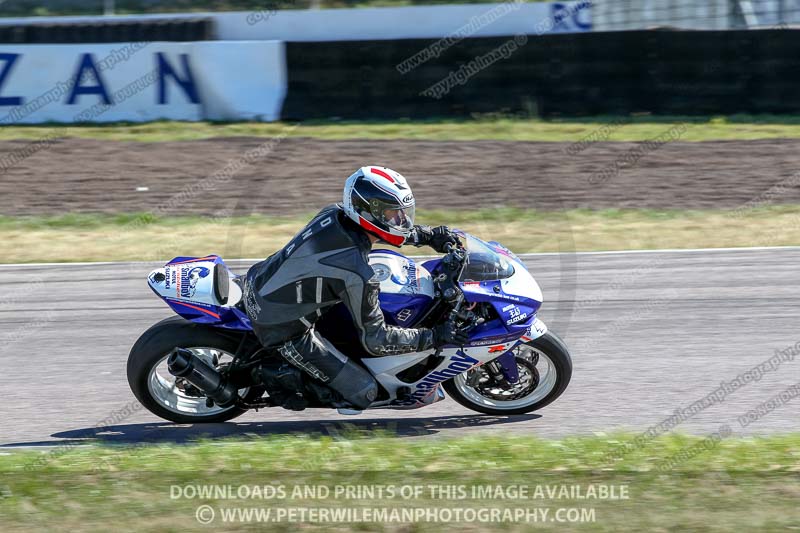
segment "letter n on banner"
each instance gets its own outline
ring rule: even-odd
[[[158,75],[158,105],[167,104],[166,78],[171,77],[184,92],[189,99],[195,105],[200,103],[194,78],[190,66],[188,53],[179,55],[185,77],[181,78],[166,59],[163,53],[159,52],[156,55]]]

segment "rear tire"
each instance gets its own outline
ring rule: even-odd
[[[479,392],[475,389],[468,390],[463,376],[458,376],[443,383],[445,391],[457,402],[463,406],[478,412],[494,415],[515,415],[529,413],[545,407],[559,397],[566,389],[571,379],[572,373],[572,362],[568,349],[563,341],[554,333],[549,331],[542,336],[521,346],[529,346],[535,351],[545,356],[555,372],[555,380],[550,391],[545,396],[531,404],[517,407],[513,405],[502,409],[502,402],[484,397],[482,401],[478,401]],[[534,395],[538,389],[537,385],[528,395]]]
[[[199,347],[218,349],[233,355],[239,346],[237,340],[222,335],[213,328],[190,322],[178,316],[174,316],[161,321],[149,328],[137,341],[132,348],[127,363],[127,376],[130,388],[141,404],[154,414],[164,419],[178,423],[218,423],[233,419],[248,411],[239,407],[232,406],[211,414],[178,413],[164,406],[152,393],[148,384],[151,377],[151,371],[176,347],[190,348]],[[260,396],[262,391],[251,388],[247,396]]]

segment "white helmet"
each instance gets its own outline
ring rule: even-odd
[[[385,167],[367,166],[359,169],[348,178],[346,182],[343,197],[344,210],[347,216],[367,231],[375,235],[385,242],[400,247],[410,235],[414,225],[415,201],[412,192],[405,179],[401,174]]]

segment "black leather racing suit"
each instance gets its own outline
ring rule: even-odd
[[[334,305],[343,301],[353,318],[365,350],[374,356],[393,355],[426,350],[433,346],[433,332],[429,329],[405,329],[386,325],[379,304],[379,283],[373,279],[374,273],[368,262],[371,243],[366,233],[346,216],[340,204],[333,204],[320,211],[309,224],[280,251],[250,268],[245,279],[243,295],[244,304],[256,334],[263,346],[276,348],[289,362],[336,391],[357,408],[366,408],[377,396],[377,383],[368,371],[345,356],[314,330],[314,322]]]

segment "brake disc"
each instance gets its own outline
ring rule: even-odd
[[[510,384],[506,387],[498,386],[497,382],[489,376],[485,371],[481,370],[486,379],[481,381],[473,388],[483,396],[494,400],[503,401],[512,401],[526,396],[536,389],[539,383],[540,377],[535,365],[530,360],[519,357],[516,359],[519,370],[519,380],[515,383]]]

